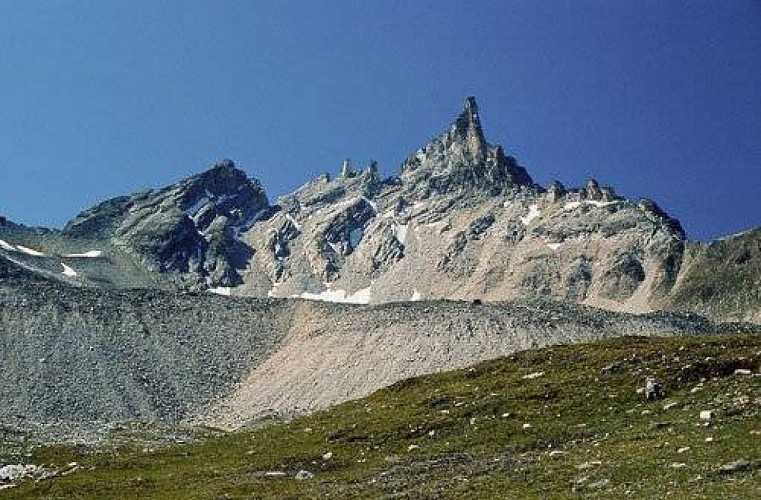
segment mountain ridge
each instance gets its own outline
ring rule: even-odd
[[[468,96],[461,114],[446,128],[403,162],[397,175],[381,178],[374,162],[356,171],[347,160],[337,176],[323,175],[271,203],[262,185],[225,159],[208,170],[168,186],[110,199],[78,214],[61,231],[27,228],[7,222],[0,224],[0,255],[72,284],[94,286],[183,288],[257,297],[297,297],[333,301],[369,303],[423,299],[496,300],[529,297],[565,300],[626,312],[677,309],[699,311],[721,321],[761,321],[756,311],[758,272],[737,271],[748,276],[732,294],[738,295],[733,307],[710,307],[705,304],[725,299],[703,286],[700,302],[683,297],[691,288],[674,289],[676,284],[695,281],[684,273],[699,273],[710,252],[700,251],[707,246],[689,240],[680,224],[651,200],[630,201],[593,179],[572,190],[555,181],[545,188],[536,184],[517,160],[486,140],[476,99]],[[756,269],[757,251],[736,265]],[[100,251],[98,258],[72,260],[65,256]]]

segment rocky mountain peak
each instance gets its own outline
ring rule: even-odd
[[[150,269],[171,274],[188,286],[227,286],[241,282],[236,267],[237,263],[245,261],[248,251],[238,238],[239,234],[247,230],[270,210],[268,199],[259,181],[250,178],[230,160],[222,160],[203,172],[158,190],[149,190],[109,200],[81,213],[66,225],[63,232],[67,236],[103,239],[135,256]]]
[[[185,187],[187,191],[194,192],[199,189],[205,194],[212,196],[236,195],[242,191],[255,191],[259,194],[263,194],[264,191],[258,180],[249,178],[245,172],[236,166],[232,160],[226,159],[218,162],[207,170],[184,180],[179,183]]]
[[[450,134],[453,140],[457,140],[463,143],[467,152],[472,159],[485,160],[487,145],[483,132],[478,113],[478,108],[475,97],[471,96],[466,98],[464,109],[458,117],[453,125]]]
[[[414,197],[425,198],[434,195],[464,191],[475,193],[497,194],[522,186],[534,185],[532,179],[513,157],[505,155],[503,148],[498,145],[491,145],[486,141],[481,124],[478,106],[474,97],[468,97],[465,101],[464,109],[446,131],[433,139],[426,145],[408,158],[402,166],[400,177],[407,190],[414,192]]]

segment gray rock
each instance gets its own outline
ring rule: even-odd
[[[748,470],[751,468],[751,464],[749,461],[740,459],[726,464],[721,465],[719,468],[719,472],[726,474],[729,474],[741,471]]]
[[[648,377],[646,380],[644,389],[645,399],[649,401],[659,399],[663,397],[663,393],[661,385],[656,379],[652,377]]]
[[[308,480],[314,478],[314,474],[308,471],[304,470],[300,470],[295,476],[296,481],[297,480]]]

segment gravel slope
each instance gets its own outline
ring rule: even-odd
[[[702,318],[664,314],[636,316],[547,301],[523,301],[495,304],[437,301],[366,306],[294,300],[257,299],[149,290],[102,290],[74,287],[43,279],[0,258],[0,423],[16,425],[26,422],[84,422],[135,419],[201,423],[233,429],[265,414],[289,415],[307,412],[362,395],[406,377],[459,367],[524,348],[630,334],[643,335],[709,331],[715,327]]]

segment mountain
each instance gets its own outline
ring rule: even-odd
[[[0,218],[0,361],[4,383],[0,387],[0,424],[16,429],[46,429],[53,421],[76,425],[137,419],[238,428],[263,417],[299,415],[358,397],[405,378],[455,368],[527,348],[633,334],[656,335],[757,331],[760,318],[761,230],[756,230],[707,244],[688,241],[679,223],[650,200],[629,201],[591,179],[583,188],[566,188],[556,181],[546,188],[536,184],[518,161],[485,139],[476,100],[469,97],[461,114],[442,133],[407,158],[396,176],[381,179],[375,162],[357,170],[347,161],[335,179],[325,174],[271,203],[262,186],[228,160],[175,184],[108,200],[80,213],[61,230],[28,227]]]
[[[282,298],[297,297],[338,302],[369,303],[439,299],[496,301],[529,298],[564,300],[611,310],[638,313],[660,310],[693,311],[720,321],[759,321],[760,233],[756,231],[706,245],[687,240],[681,225],[650,200],[628,201],[594,179],[574,190],[555,182],[545,188],[534,183],[526,170],[500,146],[486,142],[476,101],[470,96],[455,122],[404,161],[397,176],[381,179],[375,162],[356,170],[347,160],[338,176],[323,175],[271,204],[259,182],[249,178],[229,160],[171,186],[111,199],[79,214],[60,231],[25,228],[6,222],[0,228],[0,255],[43,275],[79,285],[124,288],[144,287],[210,291],[241,296]]]

